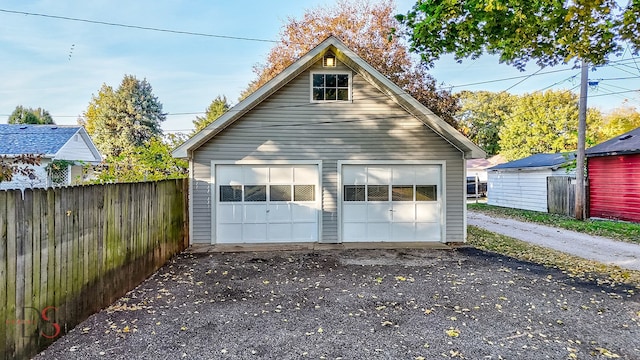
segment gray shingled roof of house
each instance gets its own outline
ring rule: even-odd
[[[600,156],[622,154],[629,154],[640,153],[640,127],[615,137],[586,150],[586,156]]]
[[[81,126],[38,125],[12,124],[0,124],[0,154],[5,155],[32,154],[56,154],[67,142],[73,135],[77,133]]]
[[[575,159],[575,153],[570,152],[570,153],[540,154],[535,154],[528,157],[497,165],[490,168],[488,170],[510,169],[523,168],[557,168]]]

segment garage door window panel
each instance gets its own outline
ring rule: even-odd
[[[437,186],[435,185],[417,185],[416,188],[416,201],[437,201]]]
[[[267,194],[265,185],[245,185],[244,188],[245,192],[244,197],[244,202],[266,202],[266,194]]]
[[[243,197],[242,196],[242,185],[220,185],[220,202],[241,202]]]
[[[365,186],[363,185],[345,185],[344,188],[344,201],[350,201],[348,202],[357,201],[365,201]]]
[[[392,201],[413,201],[414,199],[413,193],[414,189],[413,185],[392,185]]]
[[[291,185],[271,185],[270,188],[270,201],[292,201]]]
[[[367,188],[367,201],[389,201],[389,189],[388,185],[368,185]]]
[[[315,185],[294,185],[294,201],[296,202],[315,201]]]

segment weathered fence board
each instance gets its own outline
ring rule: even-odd
[[[547,204],[548,212],[554,214],[558,214],[570,216],[574,215],[575,211],[575,184],[571,181],[576,179],[568,176],[551,176],[547,178]]]
[[[7,334],[5,340],[7,351],[14,353],[16,350],[16,343],[18,339],[17,326],[12,326],[11,321],[17,318],[16,311],[16,272],[17,258],[16,247],[17,243],[16,238],[16,210],[15,206],[16,196],[20,193],[16,191],[7,192],[6,206],[7,210],[6,222],[7,240],[7,261],[6,266],[7,270],[6,283],[6,306],[5,308],[7,321],[11,325],[7,327]]]
[[[7,326],[3,326],[2,324],[7,324],[7,294],[6,281],[1,279],[8,279],[7,268],[7,218],[7,212],[0,211],[0,347],[4,349],[6,346],[6,339],[8,339],[7,332]],[[3,209],[7,207],[6,200],[7,196],[7,192],[0,191],[0,209]]]
[[[143,183],[96,185],[66,188],[0,191],[0,322],[0,359],[28,358],[82,321],[89,315],[105,307],[137,285],[161,266],[172,256],[188,245],[187,179]]]

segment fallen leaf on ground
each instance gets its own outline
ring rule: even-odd
[[[456,329],[450,329],[445,331],[445,333],[450,337],[458,337],[460,335],[460,331]]]

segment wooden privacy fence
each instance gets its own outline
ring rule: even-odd
[[[549,176],[547,179],[547,204],[548,212],[554,214],[558,214],[570,216],[574,215],[575,211],[575,183],[571,183],[576,179],[574,177],[566,176]]]
[[[107,306],[136,286],[166,262],[170,257],[184,249],[188,244],[187,179],[152,182],[113,184],[47,189],[0,191],[0,349],[4,359],[29,358],[92,314]]]
[[[565,176],[552,176],[547,178],[547,209],[549,213],[564,215],[575,217],[575,177]],[[590,191],[588,179],[585,179],[585,188],[584,192],[585,196],[585,218],[590,218],[590,200],[589,195]]]

